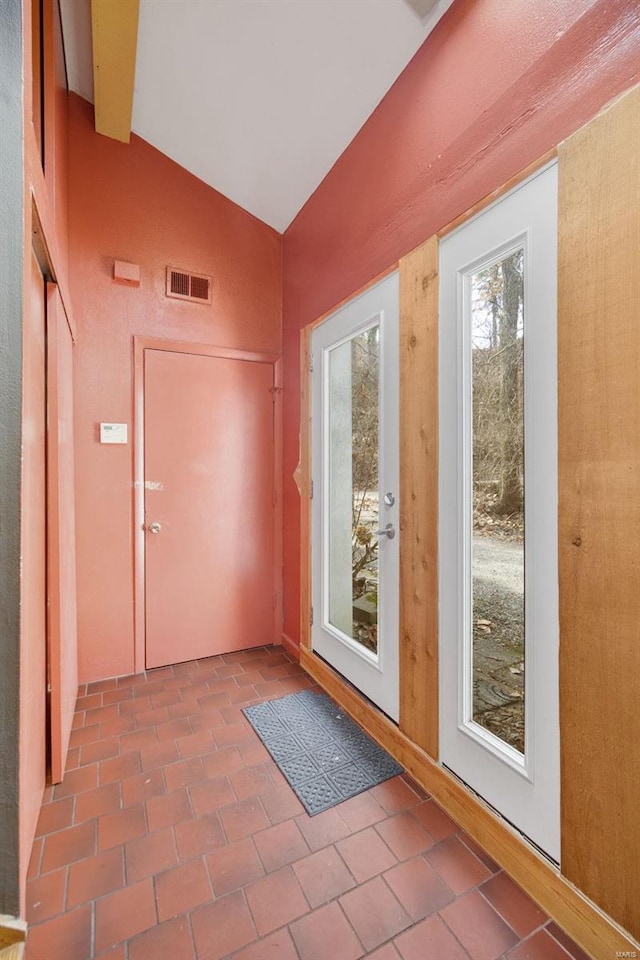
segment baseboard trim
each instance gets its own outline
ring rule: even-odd
[[[627,953],[640,956],[640,945],[590,901],[516,832],[483,802],[410,740],[396,725],[362,698],[325,663],[306,648],[300,650],[300,665],[330,696],[404,767],[407,771],[443,808],[462,828],[470,834],[522,889],[595,960]]]
[[[287,634],[283,632],[281,636],[281,643],[289,655],[296,661],[300,661],[300,646],[291,638]]]

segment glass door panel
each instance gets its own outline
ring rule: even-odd
[[[379,516],[379,393],[380,327],[376,324],[329,350],[328,444],[329,448],[328,509],[329,575],[326,581],[329,623],[347,637],[375,656],[378,648]]]
[[[466,285],[470,351],[471,444],[472,478],[467,507],[471,516],[471,603],[472,678],[469,687],[473,692],[471,719],[518,751],[524,753],[525,721],[525,684],[524,413],[524,287],[525,251],[522,245],[513,252],[470,273]]]

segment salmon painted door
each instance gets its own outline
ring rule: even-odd
[[[269,643],[274,639],[274,367],[269,363],[150,349],[145,350],[144,391],[146,667],[155,667]]]

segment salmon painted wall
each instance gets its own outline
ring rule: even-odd
[[[54,0],[46,0],[43,12],[44,104],[44,196],[42,190],[41,157],[30,134],[31,124],[31,44],[26,40],[24,69],[25,153],[24,237],[23,374],[23,452],[21,558],[22,562],[19,761],[20,911],[23,916],[26,875],[46,778],[46,681],[46,604],[45,581],[46,540],[45,519],[45,303],[44,279],[33,257],[31,248],[32,226],[31,213],[32,189],[40,206],[46,203],[50,218],[42,227],[46,243],[60,257],[53,270],[66,269],[67,257],[66,207],[67,203],[67,97],[63,47],[58,5]],[[31,4],[26,1],[23,5],[24,37],[31,36]]]
[[[456,0],[284,235],[284,560],[285,634],[299,643],[299,496],[292,478],[298,459],[299,409],[299,330],[353,292],[581,126],[607,102],[640,79],[640,19],[636,0],[485,0]]]
[[[94,133],[92,106],[73,94],[70,101],[69,169],[71,185],[69,216],[71,289],[78,330],[75,372],[77,553],[79,676],[81,682],[134,671],[132,533],[132,446],[100,445],[96,437],[100,421],[127,422],[132,429],[133,335],[139,335],[210,344],[229,348],[281,353],[281,236],[191,175],[135,135],[127,146]],[[166,299],[164,292],[167,263],[213,276],[213,303],[211,307]],[[114,258],[139,264],[142,282],[138,288],[119,285],[111,279]]]

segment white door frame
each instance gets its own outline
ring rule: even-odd
[[[399,311],[399,273],[395,271],[381,281],[354,298],[313,329],[311,336],[311,460],[313,491],[311,510],[311,579],[313,620],[311,628],[311,648],[396,722],[399,716],[399,352],[398,333]],[[378,652],[376,656],[328,622],[328,541],[329,515],[327,501],[329,467],[327,386],[330,351],[376,323],[380,324],[379,439],[379,478],[380,526],[393,522],[396,534],[393,540],[380,537],[379,561]],[[384,504],[383,497],[386,492],[393,492],[396,501],[390,506]]]
[[[439,511],[440,699],[440,746],[442,762],[552,858],[559,862],[560,842],[558,655],[557,496],[557,168],[554,161],[443,239],[440,247],[439,425],[440,439]],[[471,525],[471,390],[468,303],[469,276],[493,258],[501,258],[523,245],[525,253],[525,638],[525,751],[524,756],[472,720]]]

